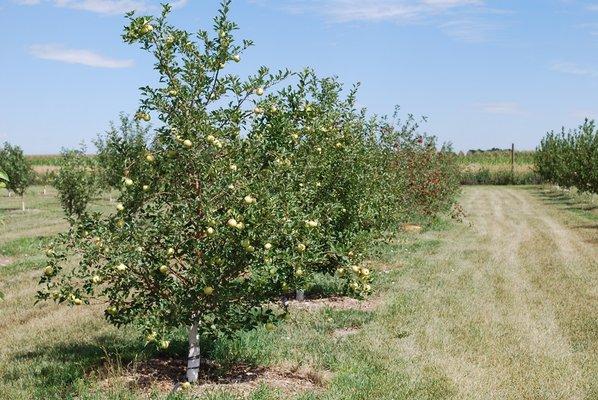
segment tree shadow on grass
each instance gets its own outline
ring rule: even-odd
[[[546,204],[563,206],[562,207],[567,210],[578,211],[586,211],[584,212],[592,211],[598,209],[598,205],[593,205],[574,200],[569,195],[560,193],[548,193],[537,189],[532,191],[532,193],[542,200]]]
[[[59,343],[42,345],[15,354],[5,370],[0,371],[0,378],[4,383],[18,385],[33,393],[33,398],[62,399],[75,397],[82,384],[87,385],[96,383],[105,388],[110,388],[113,383],[123,384],[130,389],[143,391],[155,387],[168,392],[177,382],[185,381],[187,343],[183,340],[174,340],[167,351],[160,352],[154,347],[137,338],[137,335],[126,335],[118,334],[97,337],[88,342]],[[252,357],[242,354],[233,342],[227,340],[204,346],[204,353],[209,359],[202,359],[199,381],[203,384],[231,384],[251,382],[261,377],[267,369],[252,361]]]
[[[130,363],[144,353],[145,344],[135,340],[124,340],[120,337],[106,335],[96,339],[94,343],[62,343],[41,345],[32,349],[17,353],[0,376],[5,383],[13,382],[23,387],[28,387],[37,395],[33,398],[56,399],[70,398],[74,391],[74,385],[94,373],[100,373],[104,370],[107,363],[114,363],[123,364]]]

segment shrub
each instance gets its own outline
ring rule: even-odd
[[[95,160],[85,154],[85,148],[78,150],[69,150],[63,149],[61,153],[60,167],[53,183],[58,192],[62,207],[68,217],[80,217],[86,212],[87,206],[91,199],[100,192],[100,180],[98,176],[98,169]]]
[[[22,199],[22,210],[25,211],[25,206],[24,195],[26,190],[32,182],[34,175],[30,162],[26,159],[21,148],[17,146],[10,145],[9,143],[4,143],[4,146],[0,150],[0,168],[5,172],[9,179],[5,187],[21,197]]]

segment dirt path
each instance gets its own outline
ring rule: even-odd
[[[580,233],[566,226],[563,212],[545,204],[529,190],[498,187],[466,187],[462,201],[471,227],[461,227],[459,233],[449,232],[442,245],[428,263],[437,266],[415,277],[425,289],[418,297],[421,318],[412,321],[416,336],[410,345],[404,348],[419,365],[417,374],[424,374],[428,368],[441,370],[453,392],[453,399],[598,399],[598,255],[598,246],[580,237]]]

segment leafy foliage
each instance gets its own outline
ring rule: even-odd
[[[85,148],[78,150],[63,150],[61,153],[61,159],[60,168],[53,182],[54,186],[58,191],[61,204],[63,209],[68,217],[78,217],[84,214],[91,199],[100,192],[100,181],[98,174],[98,169],[95,159],[90,157],[85,154]]]
[[[576,129],[567,132],[564,128],[558,133],[551,130],[543,139],[536,152],[535,163],[537,171],[544,179],[564,187],[575,187],[582,192],[598,193],[598,132],[594,121],[587,120]]]
[[[123,178],[132,174],[139,175],[134,169],[144,167],[137,161],[145,156],[146,148],[146,143],[150,126],[143,126],[140,122],[132,120],[125,114],[120,114],[120,123],[118,126],[112,123],[109,130],[103,135],[99,135],[94,143],[97,149],[97,160],[103,175],[102,179],[109,188],[120,189],[123,184]]]
[[[159,18],[130,15],[123,38],[154,55],[161,87],[142,87],[142,102],[135,119],[146,122],[156,115],[160,121],[150,141],[133,140],[134,150],[113,151],[119,147],[106,144],[102,164],[115,166],[112,184],[120,183],[121,193],[114,213],[106,215],[84,211],[51,247],[38,298],[80,305],[99,297],[107,301],[106,318],[115,325],[136,324],[161,347],[167,347],[172,331],[197,323],[204,339],[224,336],[265,323],[268,327],[285,313],[285,307],[272,304],[295,289],[304,289],[307,278],[315,274],[337,275],[344,293],[362,297],[371,292],[371,271],[357,265],[372,240],[395,230],[400,223],[419,215],[429,215],[449,207],[458,189],[457,167],[449,149],[437,152],[434,138],[417,134],[418,123],[411,116],[405,121],[366,117],[366,111],[356,109],[356,88],[346,92],[335,78],[318,78],[311,69],[294,74],[288,71],[271,72],[265,66],[245,79],[223,72],[228,63],[239,62],[250,41],[235,42],[232,34],[238,27],[227,18],[229,1],[224,1],[214,24],[215,35],[199,30],[196,43],[192,35],[167,24],[168,5]],[[112,135],[109,143],[128,143],[126,129]],[[79,261],[73,269],[63,267],[73,257]],[[288,85],[276,91],[275,87],[285,81]]]
[[[0,150],[0,169],[4,171],[9,180],[5,183],[7,189],[11,190],[20,196],[23,196],[28,186],[30,185],[34,175],[31,165],[25,157],[21,148],[5,142],[3,146]]]

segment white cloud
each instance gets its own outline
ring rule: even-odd
[[[486,7],[485,0],[325,0],[291,0],[284,2],[273,0],[247,0],[257,5],[276,7],[295,14],[303,14],[307,13],[319,15],[333,23],[364,22],[390,22],[401,25],[417,23],[434,25],[444,33],[457,40],[473,43],[485,41],[491,32],[495,31],[499,27],[482,20],[481,15],[492,15],[505,14],[504,10],[493,9]]]
[[[482,103],[477,105],[480,110],[486,113],[492,114],[507,115],[523,115],[526,113],[519,104],[514,102],[490,102],[488,103]]]
[[[34,56],[41,59],[58,61],[73,64],[80,64],[93,67],[102,68],[126,68],[134,66],[133,60],[126,59],[122,60],[105,57],[92,51],[83,49],[70,49],[60,45],[48,44],[30,45],[29,52]]]
[[[158,3],[147,0],[14,0],[16,3],[24,5],[37,5],[43,2],[50,3],[57,7],[60,7],[87,11],[106,15],[123,14],[133,10],[141,12],[150,12],[158,10]],[[177,0],[170,3],[175,8],[181,8],[187,4],[189,0]]]
[[[483,0],[371,0],[367,1],[361,0],[330,0],[326,1],[306,0],[295,0],[283,7],[291,12],[300,13],[310,12],[323,15],[336,22],[369,21],[380,21],[407,22],[461,8],[468,6],[478,6],[483,4]],[[253,1],[262,5],[265,1]]]
[[[572,75],[594,77],[598,77],[598,70],[594,68],[586,67],[581,66],[575,63],[569,62],[559,62],[551,64],[551,70]]]

